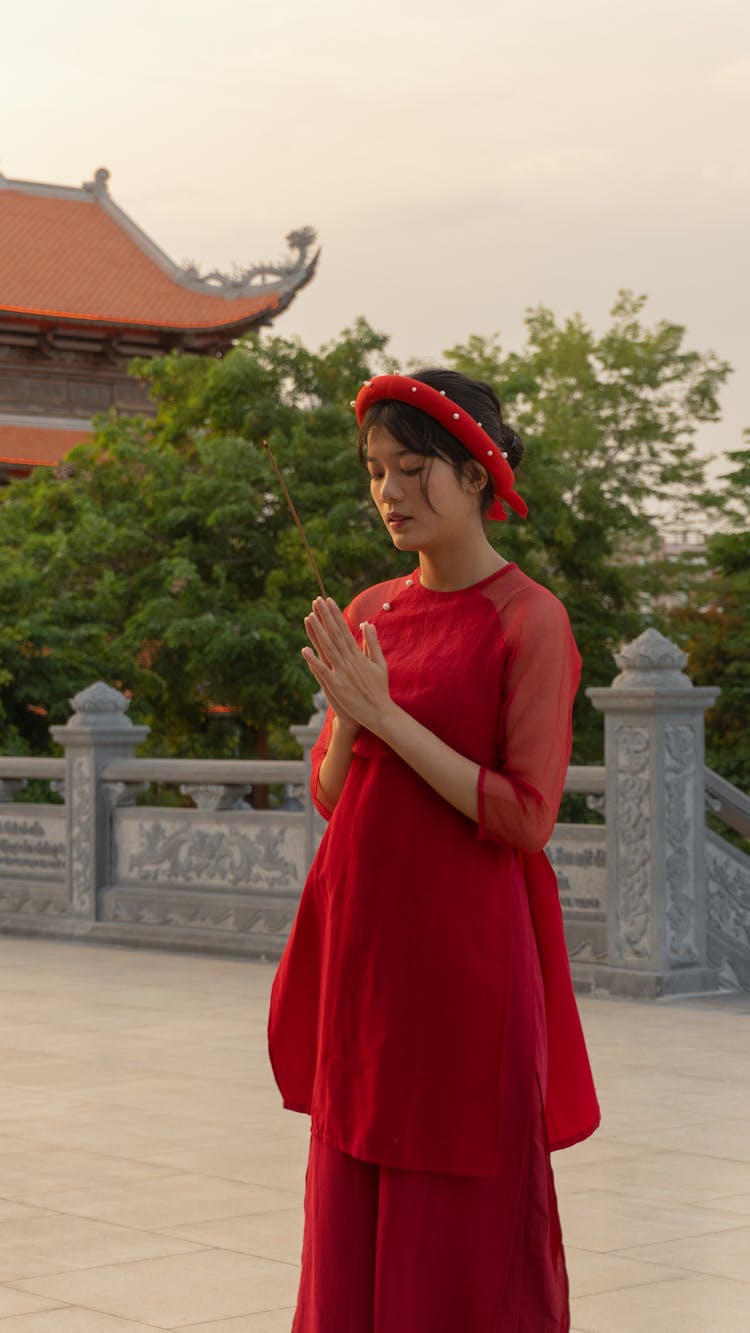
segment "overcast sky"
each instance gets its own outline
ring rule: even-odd
[[[707,453],[741,447],[741,428],[750,424],[750,282],[747,275],[750,210],[750,7],[747,0],[599,0],[382,0],[366,6],[349,0],[134,0],[115,5],[96,0],[0,0],[0,171],[9,177],[79,185],[101,164],[111,169],[111,195],[176,260],[194,259],[203,270],[283,257],[286,232],[308,222],[317,228],[323,252],[319,274],[275,326],[316,348],[361,314],[389,334],[397,357],[438,360],[442,349],[473,334],[499,334],[505,348],[521,347],[525,309],[543,302],[561,318],[579,312],[599,331],[621,286],[648,294],[647,319],[666,318],[687,325],[687,345],[726,357],[736,369],[723,398],[724,422],[700,434]]]

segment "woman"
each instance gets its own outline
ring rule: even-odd
[[[369,471],[372,498],[396,548],[419,554],[413,573],[365,589],[342,613],[330,599],[317,598],[305,623],[312,646],[302,651],[331,706],[312,756],[312,797],[328,825],[305,886],[297,917],[274,982],[269,1025],[270,1055],[285,1106],[312,1115],[301,1280],[293,1333],[564,1333],[569,1329],[568,1288],[549,1154],[594,1132],[599,1114],[570,979],[555,877],[542,850],[553,829],[570,754],[572,705],[581,664],[564,608],[555,596],[497,553],[484,534],[483,519],[505,519],[504,502],[524,516],[512,473],[523,452],[490,387],[453,372],[431,370],[413,376],[376,376],[357,397],[361,460]]]

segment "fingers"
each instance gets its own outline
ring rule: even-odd
[[[312,614],[304,618],[305,629],[316,651],[323,662],[330,667],[331,663],[326,654],[321,643],[317,630],[318,622]]]
[[[378,639],[376,626],[370,622],[363,622],[362,626],[363,642],[363,648],[366,652],[369,658],[375,663],[381,666],[387,666],[387,662],[382,650]]]
[[[316,598],[313,604],[313,620],[315,632],[328,658],[332,662],[334,658],[355,657],[359,655],[351,632],[342,614],[332,599]]]
[[[302,654],[312,674],[325,693],[327,701],[336,712],[344,711],[335,694],[332,687],[333,682],[332,673],[329,668],[316,657],[310,648],[302,648]]]

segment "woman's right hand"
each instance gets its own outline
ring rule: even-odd
[[[336,729],[342,739],[353,743],[361,729],[361,725],[357,722],[337,704],[329,699],[328,701],[334,712]],[[322,661],[330,668],[331,664],[322,648],[314,629],[315,617],[311,615],[304,618],[305,628],[313,647]]]

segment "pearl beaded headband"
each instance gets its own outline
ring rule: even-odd
[[[505,520],[506,514],[502,500],[521,517],[526,517],[528,510],[526,504],[514,489],[515,477],[503,451],[473,417],[444,393],[422,382],[404,375],[379,375],[364,383],[353,403],[360,427],[369,408],[376,402],[388,399],[398,401],[417,408],[433,418],[451,434],[459,440],[486,469],[492,479],[496,497],[486,517],[495,520]]]

